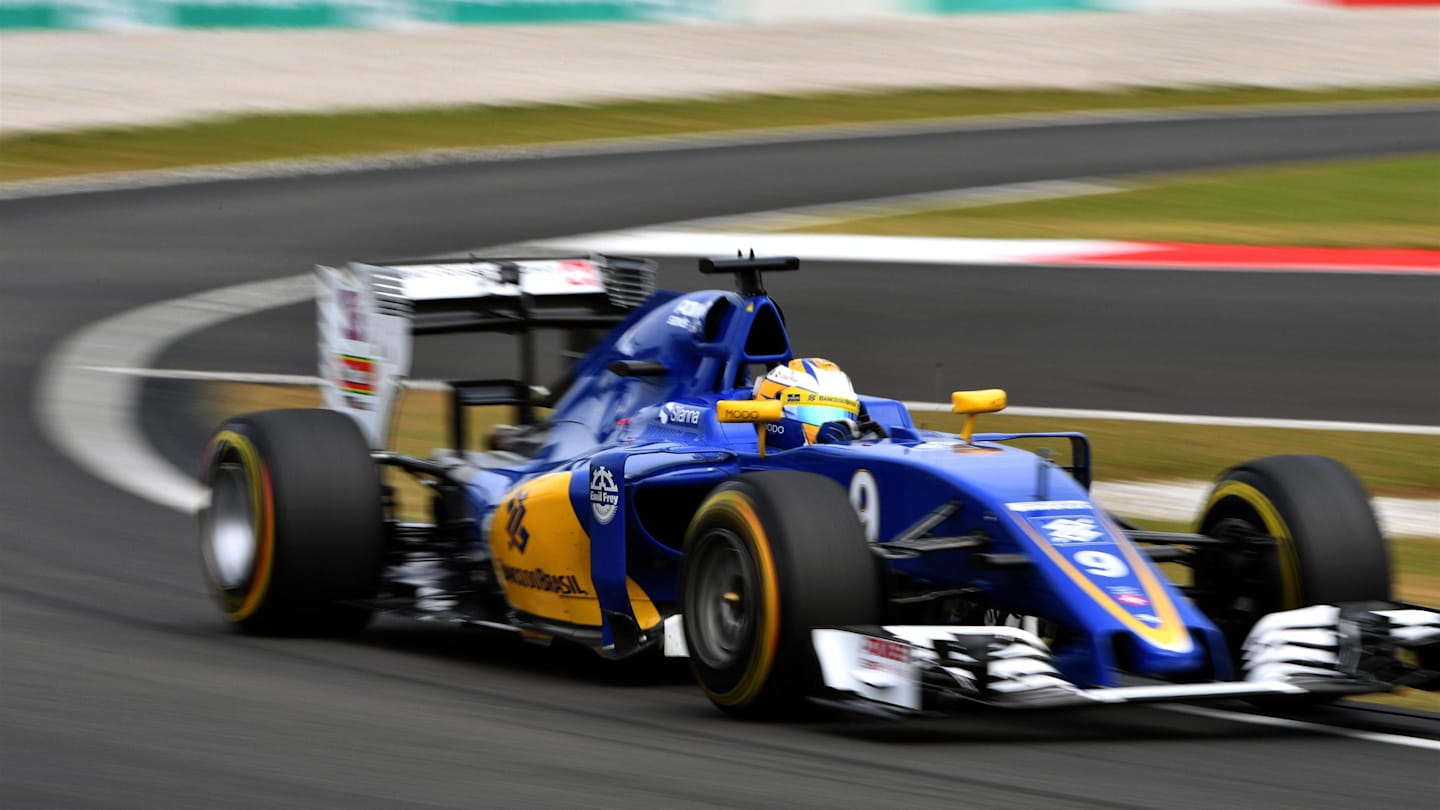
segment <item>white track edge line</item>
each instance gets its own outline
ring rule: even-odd
[[[1106,410],[1014,406],[1004,409],[1007,415],[1034,417],[1106,420],[1225,427],[1263,428],[1435,436],[1440,436],[1440,426],[1252,417],[1233,417]],[[83,367],[88,370],[152,379],[160,379],[304,386],[321,384],[321,378],[311,375],[169,369],[91,365]],[[913,401],[900,401],[910,411],[948,413],[952,409],[950,404]],[[449,389],[446,381],[415,379],[406,382],[406,387],[418,390],[443,391]]]
[[[1398,745],[1426,750],[1440,751],[1440,740],[1380,732],[1373,732],[1292,719],[1242,713],[1191,705],[1165,705],[1156,707],[1168,711],[1210,718],[1265,726],[1295,729],[1383,744]]]
[[[65,455],[95,477],[146,500],[182,512],[193,513],[208,501],[208,493],[195,477],[178,469],[146,441],[139,422],[140,381],[134,377],[97,371],[96,367],[146,367],[169,345],[184,336],[242,315],[308,300],[314,297],[314,278],[307,274],[216,289],[139,307],[90,324],[61,341],[43,361],[32,401],[37,423],[43,435]]]
[[[1182,414],[1172,414],[1106,410],[1054,408],[1022,406],[1006,407],[1004,413],[1019,416],[1109,420],[1228,427],[1246,427],[1372,433],[1389,433],[1409,435],[1440,436],[1440,426],[1323,420],[1307,420],[1257,417],[1234,417]],[[951,405],[942,403],[903,402],[911,411],[939,412],[951,412]]]
[[[1093,493],[1100,502],[1119,513],[1137,517],[1188,520],[1193,516],[1195,502],[1202,501],[1210,482],[1198,481],[1108,481],[1096,483]],[[298,374],[214,371],[90,365],[79,370],[93,375],[126,377],[135,380],[144,379],[242,383],[313,388],[322,382],[318,376]],[[1431,527],[1440,524],[1440,500],[1427,499],[1377,497],[1372,502],[1389,536],[1431,538],[1440,532]],[[1017,415],[1089,417],[1099,414],[1106,419],[1118,416],[1159,417],[1159,421],[1191,420],[1205,425],[1207,417],[1174,417],[1163,414],[1129,414],[1118,412],[1030,408],[1013,408],[1008,411]],[[449,391],[449,384],[441,380],[417,379],[406,381],[405,386],[411,390],[441,392]],[[950,407],[936,403],[902,402],[910,410],[918,412],[945,412]],[[1360,430],[1375,428],[1387,430],[1400,426],[1377,426],[1360,423]],[[1284,420],[1273,420],[1283,427],[1298,426]],[[138,405],[138,390],[127,393]],[[1330,427],[1349,423],[1320,423]],[[1160,508],[1158,501],[1171,505]]]

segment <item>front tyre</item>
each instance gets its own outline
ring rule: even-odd
[[[1195,567],[1195,585],[1199,606],[1217,623],[1235,652],[1257,620],[1268,613],[1316,604],[1388,600],[1392,591],[1388,550],[1363,486],[1347,468],[1333,459],[1311,455],[1286,455],[1257,459],[1229,469],[1217,480],[1200,519],[1198,533],[1233,541]],[[1247,543],[1242,539],[1259,535],[1274,538],[1273,546]]]
[[[878,570],[845,491],[827,478],[807,473],[779,471],[747,474],[717,487],[699,508],[685,537],[680,592],[685,638],[693,672],[710,700],[730,715],[759,719],[781,716],[792,711],[821,684],[810,635],[812,627],[878,624],[881,597]]]
[[[259,634],[334,635],[362,629],[373,611],[355,603],[376,597],[384,546],[384,523],[379,470],[360,431],[348,416],[319,408],[265,411],[229,419],[213,436],[205,457],[201,481],[211,489],[211,504],[200,513],[200,547],[203,570],[226,619],[242,631]]]

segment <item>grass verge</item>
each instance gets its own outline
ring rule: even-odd
[[[1111,239],[1264,245],[1440,247],[1440,155],[1436,154],[1325,161],[1299,165],[1222,171],[1153,178],[1145,186],[1126,191],[1019,203],[900,211],[894,215],[837,222],[799,229],[814,232],[946,237]]]
[[[1033,418],[1000,414],[979,417],[978,432],[1041,431],[1083,431],[1091,441],[1093,466],[1098,480],[1211,480],[1231,465],[1254,458],[1285,453],[1314,453],[1334,457],[1352,469],[1375,494],[1415,497],[1440,497],[1440,437],[1377,433],[1163,424],[1112,420]],[[964,418],[949,413],[916,413],[916,425],[949,432],[959,432]],[[1067,447],[1056,440],[1029,440],[1021,446],[1045,446],[1062,453]]]
[[[795,127],[1089,110],[1156,109],[1244,105],[1421,100],[1440,101],[1440,86],[1410,88],[1304,91],[1245,88],[1176,89],[1155,88],[1113,92],[970,90],[920,90],[880,93],[839,93],[789,96],[752,95],[703,100],[613,102],[593,105],[481,106],[405,111],[249,115],[186,124],[22,135],[0,138],[0,182],[108,172],[149,170],[267,160],[389,154],[433,149],[468,148]]]

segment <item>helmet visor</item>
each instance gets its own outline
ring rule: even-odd
[[[790,409],[794,414],[793,418],[810,425],[818,426],[833,421],[854,418],[858,409],[854,410],[841,407],[817,405],[813,406],[797,406]]]

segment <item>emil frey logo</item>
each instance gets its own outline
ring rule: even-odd
[[[1096,523],[1093,518],[1081,516],[1050,519],[1040,525],[1052,542],[1057,544],[1088,543],[1105,536],[1105,532],[1096,530]]]
[[[596,468],[592,473],[590,483],[590,500],[594,517],[601,525],[610,523],[618,512],[619,490],[614,480],[613,474],[605,467],[601,466]]]

